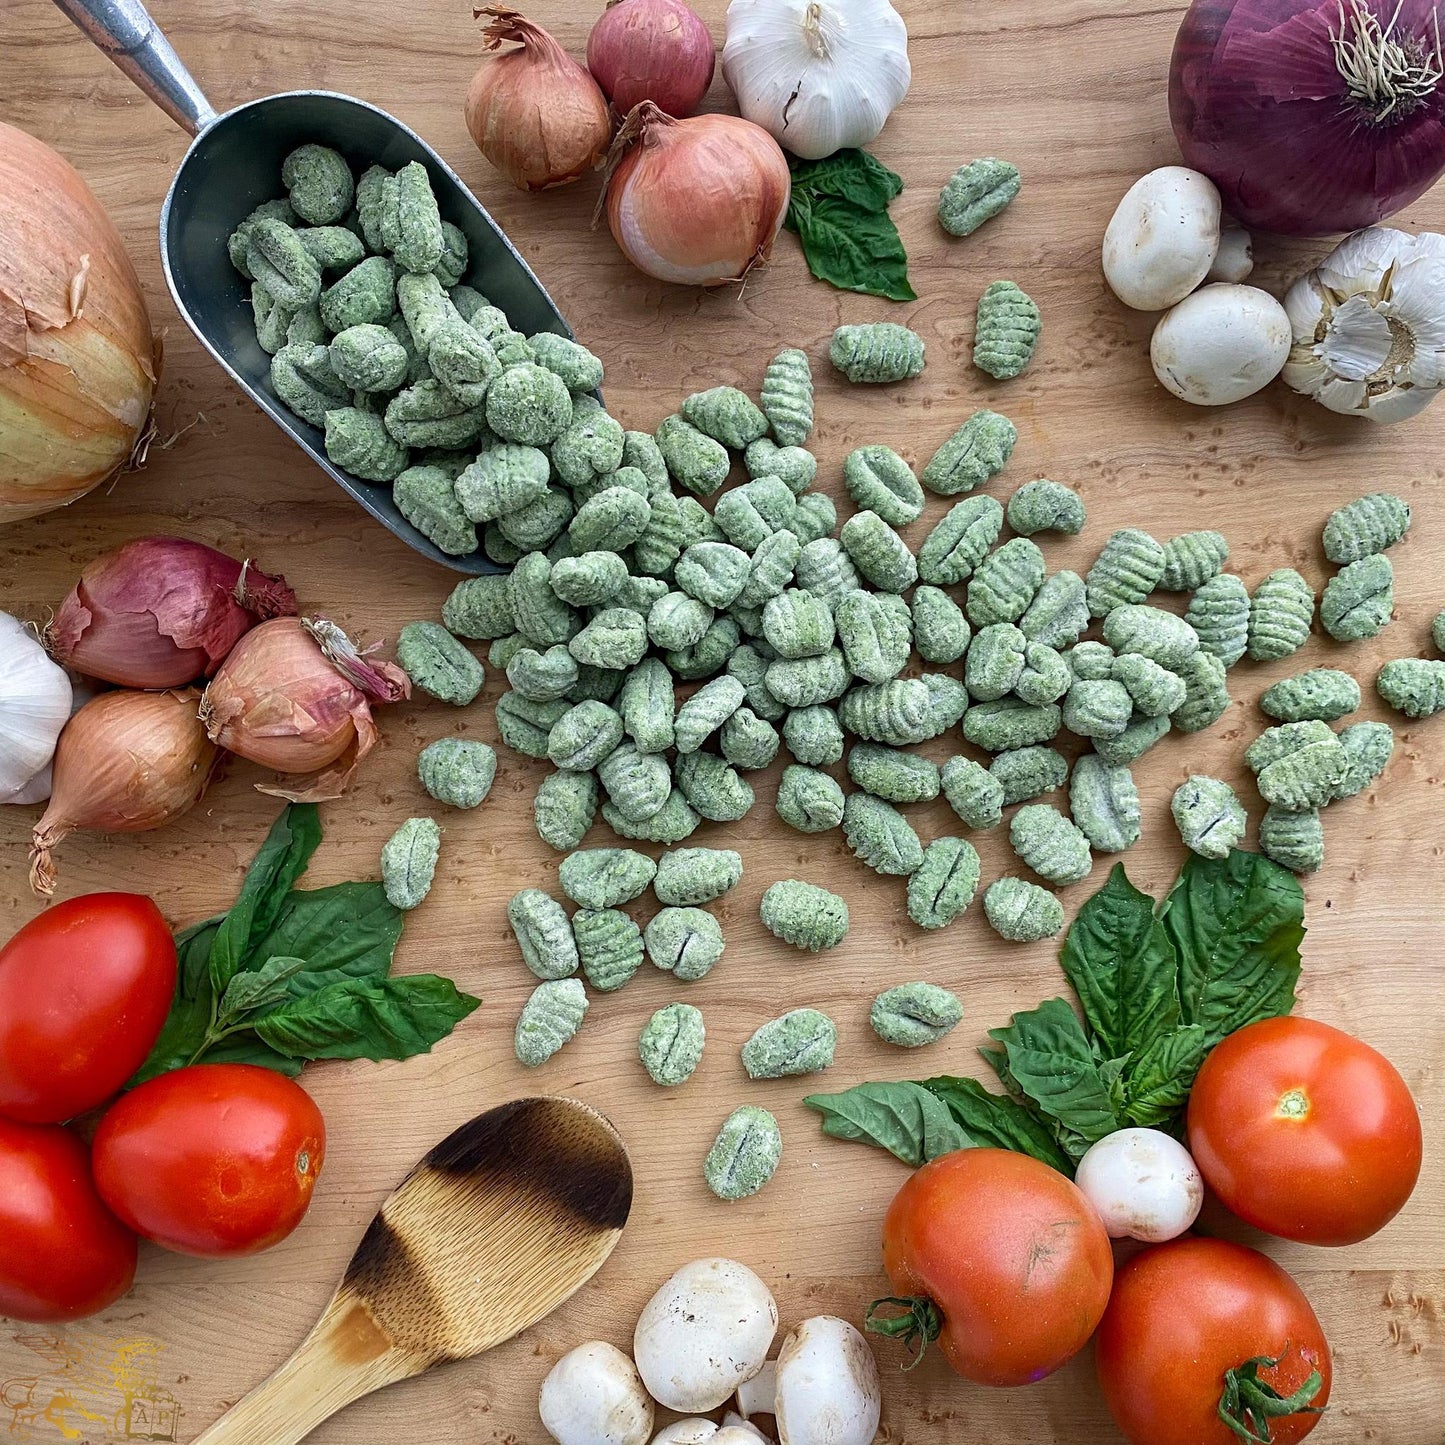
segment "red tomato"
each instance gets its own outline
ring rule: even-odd
[[[1287,1017],[1256,1022],[1225,1038],[1207,1058],[1192,1091],[1187,1116],[1190,1149],[1206,1182],[1235,1215],[1267,1233],[1318,1245],[1345,1245],[1364,1239],[1381,1229],[1409,1199],[1421,1169],[1422,1137],[1417,1107],[1401,1075],[1380,1053],[1342,1031],[1311,1019]]]
[[[0,1118],[0,1315],[32,1322],[61,1322],[95,1314],[125,1294],[133,1282],[137,1258],[137,1239],[106,1210],[92,1182],[89,1158],[84,1144],[67,1130],[56,1126],[23,1124]]]
[[[170,931],[153,901],[139,895],[115,892],[87,894],[55,905],[20,929],[0,951],[0,1114],[33,1124],[63,1121],[95,1107],[112,1097],[144,1061],[161,1031],[173,998],[178,961]]]
[[[940,1347],[955,1372],[981,1384],[1007,1386],[1029,1383],[1051,1373],[1080,1349],[1094,1331],[1108,1301],[1113,1270],[1112,1252],[1103,1224],[1083,1193],[1061,1173],[1028,1156],[1000,1149],[970,1148],[943,1156],[919,1168],[902,1187],[888,1210],[883,1229],[883,1261],[896,1295],[918,1304],[925,1319],[931,1304],[941,1318],[923,1332],[926,1339],[936,1330]]]
[[[289,1235],[305,1213],[324,1158],[324,1122],[316,1105],[302,1087],[272,1070],[244,1064],[199,1064],[156,1077],[122,1097],[104,1115],[93,1143],[94,1173],[101,1196],[124,1223],[161,1246],[181,1253],[210,1257],[247,1254],[266,1249]]]
[[[1320,1388],[1299,1404],[1322,1408],[1330,1393],[1331,1367],[1327,1342],[1307,1298],[1287,1273],[1267,1257],[1241,1245],[1213,1239],[1188,1237],[1146,1249],[1121,1266],[1096,1341],[1097,1370],[1104,1397],[1120,1430],[1133,1445],[1239,1445],[1240,1436],[1219,1418],[1220,1402],[1230,1384],[1229,1373],[1255,1361],[1258,1378],[1284,1398],[1294,1395],[1318,1371]],[[1320,1415],[1308,1410],[1254,1423],[1256,1435],[1267,1434],[1273,1445],[1295,1445],[1317,1425]]]

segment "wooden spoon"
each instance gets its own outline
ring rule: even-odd
[[[431,1150],[385,1201],[353,1255],[340,1285],[314,1329],[289,1359],[199,1437],[194,1445],[294,1445],[338,1410],[365,1394],[425,1371],[435,1364],[477,1356],[541,1319],[587,1282],[611,1253],[628,1218],[633,1190],[630,1163],[619,1134],[602,1115],[574,1099],[543,1097],[514,1101],[472,1119]]]

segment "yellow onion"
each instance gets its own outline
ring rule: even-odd
[[[79,174],[57,152],[24,132],[0,122],[0,524],[33,516],[73,501],[126,465],[148,419],[157,372],[157,355],[141,286],[115,227]]]
[[[184,814],[200,799],[215,773],[221,754],[206,736],[197,714],[198,692],[189,690],[161,692],[115,691],[99,695],[79,709],[62,730],[53,760],[53,779],[49,805],[32,833],[30,882],[36,892],[47,897],[53,892],[56,875],[51,853],[61,841],[79,828],[119,833],[155,829]]]
[[[262,623],[244,635],[236,644],[205,691],[199,714],[212,742],[248,760],[283,773],[316,775],[303,785],[257,784],[258,791],[294,801],[322,802],[342,796],[355,769],[375,745],[377,734],[370,703],[395,701],[410,696],[410,681],[396,664],[368,660],[337,625],[322,618],[279,617]]]
[[[761,127],[733,115],[707,114],[679,120],[668,116],[650,102],[643,102],[628,115],[613,148],[614,163],[602,204],[615,240],[630,261],[646,274],[668,282],[712,286],[742,279],[753,266],[766,262],[788,208],[792,184],[787,160],[777,142]]]
[[[607,99],[588,70],[571,58],[551,34],[506,5],[493,4],[474,11],[475,18],[491,17],[484,31],[487,48],[496,50],[505,42],[517,42],[521,47],[485,61],[473,77],[465,105],[465,122],[476,145],[496,168],[521,189],[540,190],[573,182],[603,161],[613,129]]]

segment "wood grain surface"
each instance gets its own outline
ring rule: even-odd
[[[506,187],[470,145],[460,109],[479,46],[463,0],[355,4],[340,0],[156,0],[155,14],[220,109],[275,89],[323,86],[384,105],[438,147],[496,216],[606,367],[608,404],[629,426],[651,428],[689,391],[723,381],[753,388],[780,344],[805,346],[815,360],[823,483],[836,492],[842,456],[862,442],[890,442],[920,462],[977,405],[999,406],[1019,424],[1020,445],[996,493],[1037,475],[1077,485],[1090,509],[1084,536],[1045,544],[1051,566],[1085,567],[1113,527],[1224,529],[1246,582],[1288,564],[1323,584],[1319,528],[1328,510],[1365,489],[1393,487],[1415,506],[1415,527],[1396,553],[1398,617],[1381,638],[1346,650],[1318,636],[1294,662],[1233,671],[1234,707],[1210,732],[1166,741],[1139,768],[1146,833],[1126,862],[1139,885],[1161,891],[1182,859],[1167,807],[1171,789],[1192,770],[1241,782],[1241,750],[1261,726],[1257,692],[1301,664],[1342,665],[1364,681],[1367,717],[1384,715],[1369,685],[1384,659],[1425,649],[1429,620],[1445,600],[1444,406],[1391,430],[1336,418],[1279,388],[1217,414],[1178,404],[1155,385],[1146,357],[1151,318],[1116,304],[1099,278],[1098,243],[1113,205],[1138,173],[1177,160],[1164,103],[1169,49],[1182,7],[1137,0],[900,0],[911,31],[914,89],[875,147],[908,184],[896,208],[920,299],[907,307],[835,291],[809,279],[792,236],[743,288],[711,294],[664,288],[628,268],[606,233],[589,230],[596,181],[533,198]],[[759,806],[737,826],[706,826],[693,841],[741,848],[746,877],[720,907],[728,954],[710,977],[685,989],[649,967],[619,995],[597,998],[579,1039],[535,1074],[512,1058],[512,1025],[530,986],[504,923],[505,900],[522,885],[554,886],[557,859],[535,837],[528,803],[542,768],[504,752],[492,798],[476,813],[447,813],[441,866],[431,899],[408,920],[398,967],[451,973],[485,1005],[430,1056],[399,1065],[320,1064],[304,1076],[329,1121],[327,1165],[307,1221],[282,1247],[257,1258],[209,1264],[145,1249],[136,1292],[101,1317],[65,1331],[0,1325],[0,1434],[23,1440],[190,1439],[285,1356],[311,1325],[377,1204],[427,1147],[473,1113],[528,1090],[576,1094],[607,1112],[630,1143],[637,1198],[625,1240],[593,1285],[549,1320],[491,1355],[366,1400],[317,1432],[317,1442],[537,1442],[536,1386],[559,1353],[595,1335],[626,1346],[640,1305],[673,1267],[704,1253],[737,1255],[773,1285],[785,1324],[820,1311],[855,1318],[881,1288],[879,1221],[905,1171],[887,1156],[821,1137],[798,1082],[748,1083],[736,1052],[758,1023],[794,1005],[826,1008],[844,1036],[827,1084],[980,1068],[974,1052],[986,1029],[1063,988],[1054,945],[1005,945],[975,911],[937,935],[907,921],[900,881],[876,877],[847,855],[839,834],[793,834],[772,813],[777,768],[758,778]],[[186,139],[43,0],[7,0],[0,57],[0,115],[63,149],[113,213],[139,266],[168,355],[149,466],[72,507],[0,533],[0,609],[42,619],[97,551],[138,534],[179,531],[285,572],[304,602],[370,640],[437,611],[453,580],[371,522],[234,389],[175,316],[156,259],[156,213]],[[1427,1166],[1411,1205],[1378,1237],[1345,1251],[1267,1244],[1311,1296],[1335,1349],[1335,1397],[1314,1441],[1438,1445],[1445,1437],[1445,1012],[1440,993],[1445,721],[1406,726],[1384,780],[1329,813],[1327,865],[1309,881],[1302,1011],[1352,1029],[1396,1060],[1425,1115]],[[59,850],[60,896],[109,887],[149,892],[178,926],[226,906],[277,809],[239,764],[189,818],[149,836],[75,836]],[[1038,1387],[1001,1394],[961,1383],[936,1358],[906,1377],[886,1343],[884,1440],[920,1445],[974,1441],[1093,1445],[1117,1439],[1093,1384],[1088,1352]],[[436,811],[414,778],[418,747],[445,734],[495,740],[496,678],[465,713],[422,699],[384,715],[384,743],[347,799],[327,806],[312,884],[376,875],[379,845],[409,814]],[[722,1116],[745,1100],[776,1111],[787,1143],[777,1179],[756,1198],[724,1206],[704,1190],[699,1163]],[[1046,326],[1035,364],[1021,380],[996,387],[969,366],[975,300],[984,284],[1012,276],[1040,302]],[[910,386],[848,390],[825,364],[826,337],[842,321],[905,319],[928,339],[929,369]],[[811,877],[846,894],[855,922],[844,947],[817,959],[778,946],[756,920],[761,891],[782,876]],[[886,1050],[867,1030],[868,1002],[880,988],[920,977],[959,991],[965,1024],[924,1057]],[[1011,157],[1026,177],[1021,199],[971,240],[948,239],[933,219],[937,189],[958,164],[980,153]],[[636,1034],[652,1009],[684,995],[706,1012],[709,1051],[696,1078],[675,1092],[654,1088],[636,1061]],[[38,911],[24,880],[29,808],[0,815],[0,925],[6,934]],[[528,10],[579,55],[596,5],[534,0]],[[1324,248],[1267,243],[1259,276],[1275,288]],[[910,810],[925,840],[957,827],[940,803]],[[1408,228],[1445,227],[1445,192],[1400,217]],[[978,839],[988,880],[1010,866],[998,831]],[[720,43],[725,0],[700,0]],[[1103,875],[1066,892],[1071,910]]]

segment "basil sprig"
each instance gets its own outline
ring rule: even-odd
[[[866,1083],[839,1094],[809,1096],[803,1102],[820,1113],[826,1134],[876,1145],[914,1166],[957,1148],[984,1145],[1026,1152],[1068,1175],[1093,1141],[1131,1124],[1182,1132],[1182,1111],[1204,1057],[1224,1036],[1258,1019],[1288,1014],[1294,1005],[1304,927],[1302,891],[1294,875],[1260,855],[1237,850],[1221,861],[1191,856],[1162,905],[1133,886],[1119,863],[1105,884],[1082,906],[1061,949],[1061,965],[1077,998],[1079,1013],[1065,998],[1052,999],[988,1032],[993,1044],[980,1051],[1007,1092],[995,1095],[974,1079],[945,1077],[916,1081]]]
[[[849,148],[817,161],[791,160],[792,192],[784,226],[798,235],[811,274],[837,287],[905,302],[917,297],[907,278],[907,255],[895,224],[887,212],[890,204],[904,188],[901,178],[865,151]]]
[[[460,992],[452,981],[432,974],[389,976],[405,916],[388,901],[379,883],[348,882],[310,891],[295,888],[322,837],[316,806],[292,803],[276,822],[253,862],[231,910],[177,933],[178,977],[172,1007],[158,1041],[130,1085],[195,1062],[246,1062],[295,1076],[307,1060],[330,1058],[403,1059],[426,1052],[478,1006],[481,1000]]]

